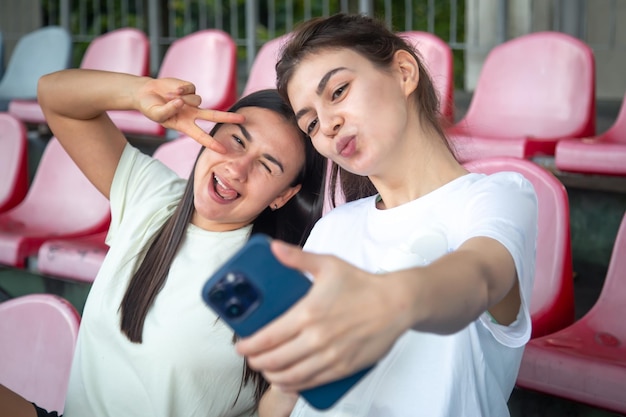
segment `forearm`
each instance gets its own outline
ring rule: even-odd
[[[36,417],[36,411],[33,405],[28,401],[19,395],[4,386],[0,384],[0,417]]]
[[[415,330],[443,334],[450,334],[462,329],[481,315],[504,299],[515,286],[517,278],[513,260],[503,247],[496,243],[500,248],[493,247],[489,251],[472,248],[461,249],[446,255],[426,267],[404,270],[392,274],[391,278],[398,283],[392,286],[406,326]],[[513,298],[510,310],[518,311],[520,301]]]
[[[134,101],[134,92],[144,84],[149,78],[120,73],[80,69],[70,69],[49,74],[41,77],[38,86],[38,99],[47,118],[55,115],[80,120],[86,120],[94,118],[108,110],[127,110],[136,108]]]

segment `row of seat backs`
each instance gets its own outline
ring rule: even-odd
[[[162,60],[157,77],[174,77],[190,81],[195,84],[197,93],[202,97],[202,107],[220,110],[225,110],[233,104],[236,98],[236,45],[233,39],[225,32],[215,29],[205,29],[178,39],[171,44]],[[149,75],[150,51],[150,43],[145,32],[135,28],[121,28],[99,35],[91,41],[80,63],[80,68],[120,72],[143,76]],[[109,113],[114,122],[125,132],[161,136],[165,135],[165,130],[160,124],[150,121],[138,112],[132,111],[117,111]],[[44,124],[45,119],[36,99],[36,83],[37,77],[34,82],[35,88],[28,96],[13,94],[7,110],[24,122]],[[19,66],[29,65],[26,61]],[[18,60],[10,60],[18,65]],[[53,71],[44,71],[41,75]]]
[[[80,68],[87,69],[119,72],[142,76],[149,75],[149,60],[150,54],[149,41],[144,32],[135,28],[121,28],[99,35],[90,42],[81,60]],[[9,103],[8,111],[21,120],[28,123],[45,124],[45,118],[35,96],[28,97],[16,97]]]
[[[462,119],[447,131],[461,161],[493,156],[512,156],[528,158],[543,154],[555,155],[557,143],[564,139],[594,138],[564,143],[558,163],[562,169],[572,171],[587,171],[622,175],[625,168],[621,135],[595,136],[595,62],[592,50],[587,44],[567,34],[555,32],[538,32],[512,39],[492,49],[485,60],[467,112]],[[203,99],[202,106],[224,110],[236,100],[236,48],[231,36],[219,30],[207,29],[177,39],[168,49],[158,73],[158,77],[172,76],[193,81]],[[101,35],[92,41],[81,63],[82,68],[101,69],[147,75],[149,62],[149,42],[145,34],[137,29],[123,28]],[[441,100],[441,114],[451,123],[454,118],[453,58],[449,45],[436,36],[427,32],[411,31],[399,33],[416,46],[430,72]],[[288,38],[289,33],[264,44],[255,60],[243,93],[275,86],[275,63],[280,45]],[[164,136],[166,129],[135,112],[111,112],[111,117],[125,132],[157,136]],[[32,81],[30,100],[12,100],[8,110],[26,122],[44,123],[43,116],[33,97],[36,92],[36,81]],[[590,152],[599,152],[599,160],[581,157]],[[39,31],[64,31],[57,27],[46,27]],[[29,51],[13,55],[31,57],[36,55]],[[24,75],[24,71],[6,71]],[[609,158],[610,164],[601,163]],[[11,81],[11,86],[20,85]]]
[[[162,61],[157,77],[176,77],[194,82],[198,93],[203,99],[202,107],[224,110],[234,103],[236,96],[236,45],[229,35],[219,30],[209,29],[199,31],[178,39],[169,47]],[[138,75],[149,75],[149,40],[142,31],[132,28],[122,28],[98,36],[90,43],[80,64],[81,68],[123,72]],[[453,120],[454,107],[453,98],[453,66],[452,51],[448,44],[436,36],[426,32],[412,31],[400,33],[410,42],[417,46],[432,76],[441,98],[442,115],[449,121]],[[275,88],[275,64],[280,46],[288,38],[288,34],[269,41],[259,49],[242,95],[264,88]],[[134,112],[109,112],[110,116],[122,130],[128,133],[162,136],[166,133],[163,127]],[[22,120],[31,123],[45,123],[45,118],[32,96],[29,100],[12,100],[8,110]]]

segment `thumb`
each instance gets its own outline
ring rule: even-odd
[[[274,239],[271,244],[271,248],[272,252],[281,263],[292,268],[315,275],[321,263],[319,259],[321,255],[305,252],[298,246]]]

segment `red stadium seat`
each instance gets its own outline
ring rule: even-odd
[[[79,238],[55,239],[47,241],[40,247],[38,254],[38,269],[41,273],[54,277],[89,283],[93,282],[108,251],[108,247],[105,242],[107,232],[103,232]],[[153,156],[161,161],[183,178],[188,178],[193,169],[197,156],[202,146],[190,137],[182,136],[174,140],[165,142],[156,149]]]
[[[121,28],[98,36],[90,42],[81,61],[80,67],[86,69],[103,70],[144,76],[149,74],[149,40],[143,31],[133,28]],[[42,110],[36,100],[12,100],[9,104],[9,112],[23,121],[28,123],[41,124],[46,123]]]
[[[626,261],[626,215],[625,213],[615,241],[607,273],[600,296],[593,307],[580,319],[570,326],[555,333],[530,341],[526,346],[517,381],[519,387],[561,397],[624,414],[626,414],[626,322]]]
[[[204,29],[175,40],[169,47],[162,61],[157,77],[161,78],[172,77],[192,82],[196,87],[196,93],[202,97],[201,107],[218,110],[226,110],[235,102],[237,93],[236,44],[229,34],[221,30],[215,29]],[[155,137],[165,137],[168,132],[161,124],[152,121],[139,112],[135,111],[110,111],[109,115],[120,129],[127,133]],[[202,127],[209,130],[212,125],[199,122]],[[179,134],[174,133],[174,137]]]
[[[108,201],[89,181],[82,173],[61,146],[57,139],[53,137],[47,144],[30,187],[26,196],[21,203],[0,215],[0,264],[18,267],[26,267],[26,259],[36,254],[43,242],[52,238],[75,237],[105,231],[110,221],[110,211]]]
[[[18,119],[7,113],[0,113],[0,178],[3,178],[0,182],[0,213],[4,212],[20,203],[26,195],[28,188],[28,146],[26,129],[23,123]]]
[[[450,123],[454,123],[454,76],[453,72],[454,64],[452,50],[448,43],[432,33],[420,31],[408,31],[397,33],[413,44],[420,54],[437,91],[440,101],[440,107],[441,115]]]
[[[512,156],[522,158],[529,158],[539,155],[554,155],[556,143],[561,139],[586,137],[595,135],[595,63],[592,49],[585,43],[567,34],[554,32],[537,32],[515,38],[493,48],[484,62],[471,102],[464,118],[449,130],[448,134],[462,161],[493,156]]]
[[[573,323],[575,318],[572,259],[570,233],[569,204],[566,189],[553,174],[534,162],[524,159],[509,157],[492,157],[469,162],[464,165],[469,171],[489,174],[502,171],[510,171],[519,172],[533,184],[538,198],[538,229],[535,274],[530,310],[532,322],[532,337],[535,338],[555,332]]]
[[[4,301],[0,305],[0,363],[0,383],[30,401],[45,409],[63,413],[70,372],[80,321],[79,312],[63,298],[50,294],[30,294]]]
[[[560,140],[556,147],[555,156],[555,164],[558,169],[563,171],[590,174],[613,175],[626,176],[626,95],[625,95],[617,118],[611,127],[605,132],[599,135],[585,138]]]

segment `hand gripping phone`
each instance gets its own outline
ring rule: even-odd
[[[271,239],[264,234],[256,234],[251,237],[247,243],[207,280],[202,290],[203,299],[233,330],[238,335],[242,337],[249,336],[285,312],[308,291],[312,284],[306,276],[297,270],[283,265],[274,257],[269,246]],[[300,392],[301,396],[314,408],[321,410],[330,408],[358,381],[372,368],[367,368],[345,378]]]

